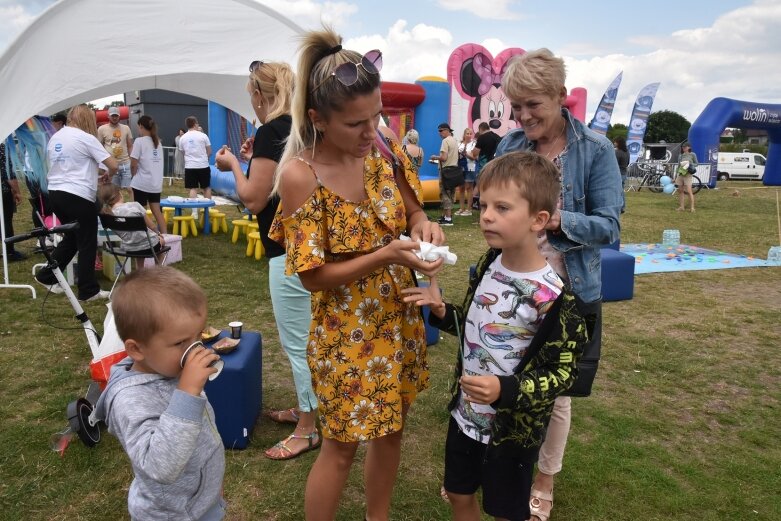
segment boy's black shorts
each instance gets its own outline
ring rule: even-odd
[[[185,188],[191,189],[192,188],[198,188],[205,189],[210,187],[211,170],[209,166],[202,168],[185,168]]]
[[[458,494],[469,495],[474,494],[482,486],[483,496],[483,510],[489,515],[515,521],[525,521],[530,517],[529,502],[533,471],[533,463],[514,458],[499,458],[485,459],[486,445],[473,439],[461,432],[455,419],[451,416],[448,429],[445,452],[445,473],[444,484],[446,491]]]

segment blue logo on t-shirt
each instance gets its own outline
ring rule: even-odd
[[[62,144],[60,143],[56,143],[54,147],[55,152],[60,152],[62,149]]]
[[[156,149],[154,150],[153,151],[153,156],[155,156],[155,158],[158,154],[158,150]]]

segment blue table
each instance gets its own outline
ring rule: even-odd
[[[167,198],[160,200],[161,208],[169,207],[175,209],[175,215],[178,216],[182,215],[182,210],[187,209],[200,208],[204,209],[204,221],[203,232],[205,235],[209,235],[211,231],[211,225],[209,217],[209,208],[215,206],[216,203],[211,199],[202,198],[194,199],[185,199],[181,201],[172,201]]]

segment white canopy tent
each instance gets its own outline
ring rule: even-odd
[[[294,63],[298,36],[304,31],[295,23],[271,9],[251,0],[60,0],[40,15],[8,48],[0,58],[0,139],[4,139],[34,114],[48,115],[86,101],[135,90],[157,88],[193,95],[216,102],[251,120],[255,118],[245,90],[249,63],[256,59]],[[4,267],[5,286],[9,286],[5,256]]]

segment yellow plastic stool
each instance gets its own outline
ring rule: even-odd
[[[255,221],[257,220],[256,216],[252,214],[248,214],[243,216],[242,219],[250,221]]]
[[[175,208],[165,207],[162,210],[164,218],[165,223],[167,224],[172,221],[171,220],[175,213]]]
[[[212,233],[216,233],[221,232],[227,234],[228,229],[227,226],[226,214],[220,211],[212,210],[209,214],[210,218]]]
[[[232,220],[233,230],[232,239],[231,237],[232,243],[236,243],[238,240],[240,232],[247,236],[248,232],[247,227],[250,221],[242,219],[236,219]]]
[[[246,256],[252,256],[254,251],[254,256],[256,260],[260,260],[264,253],[264,251],[259,232],[252,232],[248,234],[248,243],[246,251]]]
[[[258,232],[259,230],[259,224],[256,222],[249,222],[248,220],[247,229],[247,233]]]
[[[151,210],[149,209],[146,210],[146,215],[151,218],[153,217],[153,214]]]
[[[173,235],[179,235],[180,227],[181,222],[181,234],[182,238],[186,238],[188,235],[188,231],[194,236],[198,235],[197,229],[195,223],[195,218],[191,215],[173,216]]]

